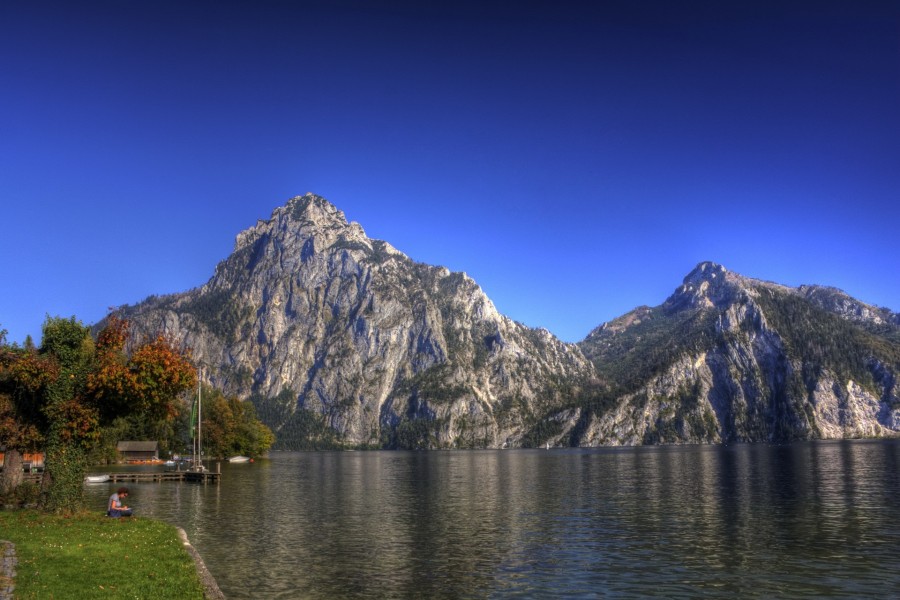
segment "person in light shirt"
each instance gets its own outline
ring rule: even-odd
[[[114,517],[132,516],[133,510],[124,504],[124,500],[128,495],[129,492],[127,487],[121,487],[109,497],[107,516]]]

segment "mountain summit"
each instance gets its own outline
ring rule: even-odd
[[[700,263],[665,302],[657,308],[642,307],[594,330],[578,345],[593,362],[601,378],[611,384],[605,402],[584,407],[574,418],[575,443],[586,445],[697,442],[768,441],[896,435],[900,430],[900,401],[895,383],[900,366],[900,322],[896,313],[862,303],[833,288],[814,286],[790,287],[737,275],[712,262]]]
[[[544,330],[533,330],[500,315],[479,286],[464,274],[414,262],[386,242],[368,238],[360,225],[348,222],[341,211],[321,197],[310,194],[295,198],[237,237],[234,252],[216,267],[215,274],[204,286],[182,294],[153,299],[123,310],[138,335],[162,330],[193,349],[196,358],[211,368],[210,381],[230,393],[253,399],[261,418],[275,430],[281,447],[474,447],[520,445],[550,407],[563,405],[590,378],[594,368],[574,345],[564,344]]]
[[[322,197],[308,194],[294,198],[237,236],[234,250],[204,286],[119,309],[131,322],[134,337],[164,332],[192,349],[214,386],[254,402],[261,419],[277,433],[279,448],[371,447],[386,448],[441,448],[756,441],[896,435],[900,430],[900,408],[895,381],[900,368],[900,318],[893,312],[864,304],[835,289],[810,286],[791,288],[744,277],[708,261],[697,266],[661,306],[639,308],[594,330],[579,344],[565,344],[543,329],[531,329],[500,314],[478,285],[465,274],[415,262],[386,242],[368,238],[363,229]]]

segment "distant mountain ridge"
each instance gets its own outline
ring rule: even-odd
[[[814,286],[791,288],[743,277],[712,263],[700,263],[661,307],[641,307],[595,329],[580,344],[565,344],[543,329],[531,329],[500,314],[478,285],[464,274],[415,262],[386,242],[367,238],[362,227],[321,197],[309,194],[295,198],[237,236],[234,250],[205,285],[183,293],[154,298],[119,311],[132,322],[133,337],[164,331],[192,351],[209,369],[211,383],[231,394],[249,398],[284,448],[368,447],[441,448],[753,441],[896,435],[900,430],[900,403],[894,382],[900,366],[900,315],[868,305],[834,289]]]
[[[877,437],[896,434],[900,428],[900,408],[895,381],[900,361],[897,314],[858,301],[833,288],[814,286],[790,287],[740,276],[715,263],[701,263],[660,307],[642,307],[594,330],[579,345],[606,381],[614,382],[613,401],[606,411],[587,409],[578,412],[578,444],[614,444],[754,441],[783,441],[820,438]]]

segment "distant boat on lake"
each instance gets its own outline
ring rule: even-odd
[[[85,477],[85,483],[104,483],[110,481],[110,477],[107,473],[107,475],[89,475]]]
[[[244,456],[233,456],[227,459],[227,461],[231,463],[242,463],[251,462],[251,458]]]

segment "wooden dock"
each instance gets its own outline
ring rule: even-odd
[[[221,472],[201,471],[203,472],[191,471],[135,471],[137,472],[109,473],[109,481],[116,483],[122,482],[139,483],[154,483],[170,481],[175,482],[191,482],[207,484],[218,484],[221,476]]]
[[[90,476],[105,475],[109,476],[108,482],[119,483],[119,482],[140,483],[181,482],[187,482],[207,484],[219,484],[222,471],[201,471],[203,472],[184,470],[186,471],[141,471],[114,473],[97,473]],[[24,474],[23,480],[27,482],[40,483],[43,473],[31,472]]]

